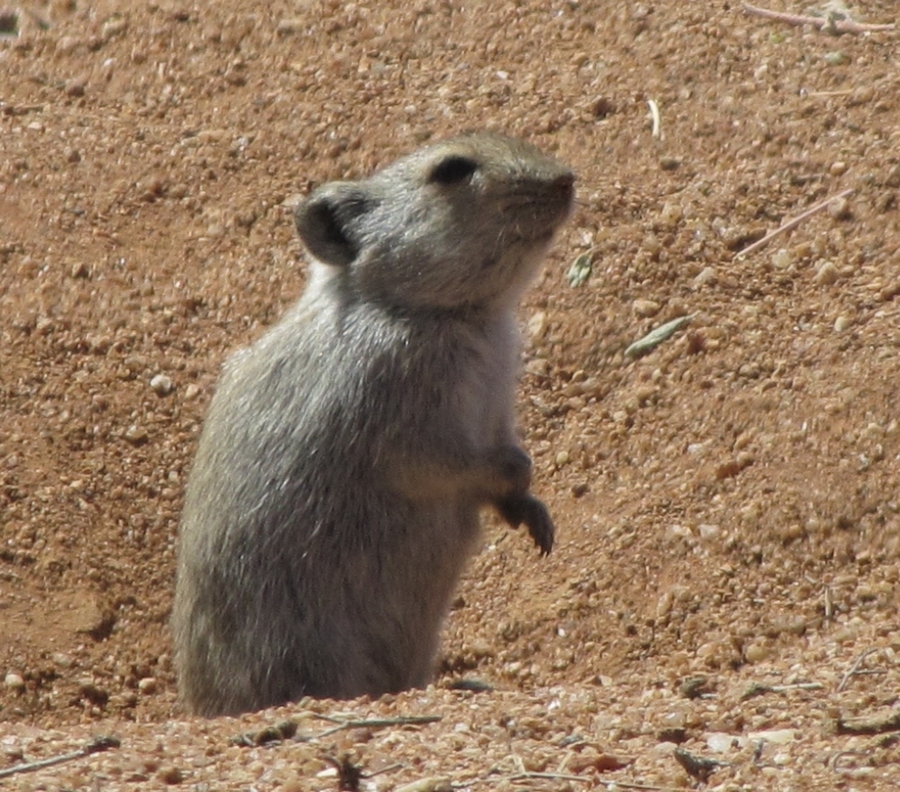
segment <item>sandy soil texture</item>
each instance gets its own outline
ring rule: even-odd
[[[892,790],[900,784],[900,30],[845,36],[750,15],[738,3],[410,0],[406,3],[53,0],[5,7],[0,14],[0,732],[0,787],[15,789],[369,790],[534,789]],[[534,488],[556,516],[559,545],[543,560],[527,538],[486,515],[483,548],[466,573],[447,623],[434,687],[376,701],[303,703],[238,719],[191,720],[177,708],[168,626],[182,489],[220,364],[227,352],[256,338],[300,294],[306,272],[289,207],[317,183],[364,175],[424,142],[478,127],[526,137],[576,168],[580,203],[520,311],[527,346],[518,404],[524,443],[535,459]],[[16,766],[82,748],[98,735],[113,735],[120,746],[32,772],[1,775]],[[653,328],[685,315],[691,321],[643,357],[625,353]],[[752,242],[823,200],[853,190],[756,251],[740,254]],[[859,22],[894,23],[897,4],[880,0],[851,9]],[[778,10],[809,14],[806,3],[772,0]],[[484,692],[456,689],[462,679],[488,683]]]

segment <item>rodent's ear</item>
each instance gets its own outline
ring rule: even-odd
[[[351,263],[359,253],[359,243],[353,228],[353,221],[369,209],[372,202],[371,197],[365,194],[355,182],[334,182],[321,186],[296,208],[294,219],[301,240],[315,258],[325,263],[337,266],[345,266]]]

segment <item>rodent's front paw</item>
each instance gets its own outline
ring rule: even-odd
[[[521,448],[512,445],[497,447],[488,452],[488,463],[502,484],[501,488],[504,494],[525,493],[529,489],[531,482],[532,461],[528,454]]]
[[[523,523],[527,526],[531,536],[543,555],[549,554],[553,546],[555,534],[555,527],[546,507],[539,499],[527,494],[509,496],[494,502],[504,520],[515,528]]]

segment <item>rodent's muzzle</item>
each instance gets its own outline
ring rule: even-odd
[[[573,172],[568,172],[557,177],[553,182],[551,186],[551,192],[554,193],[560,202],[566,204],[571,204],[574,199],[574,190],[575,176]]]
[[[571,172],[565,172],[552,180],[549,184],[544,186],[544,205],[551,209],[552,215],[550,222],[554,230],[569,218],[574,205],[575,187],[574,189],[575,175]]]

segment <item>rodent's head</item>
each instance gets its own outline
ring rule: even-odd
[[[295,222],[303,243],[316,260],[340,269],[338,275],[356,295],[399,307],[452,309],[484,306],[515,301],[534,274],[555,232],[570,214],[574,193],[574,173],[526,142],[491,133],[478,133],[448,140],[421,149],[361,181],[328,183],[315,190],[296,210]]]

